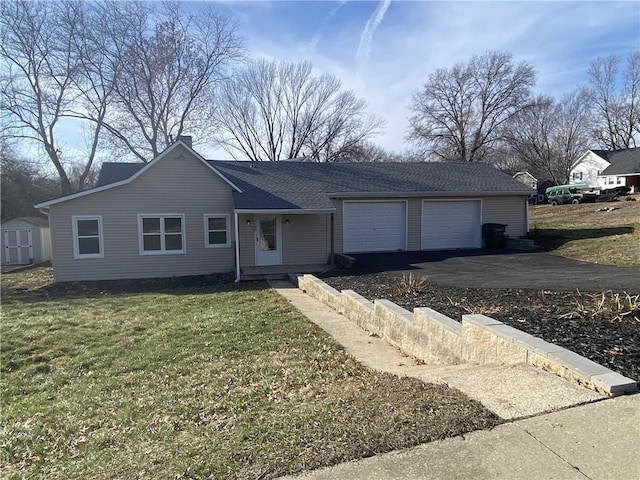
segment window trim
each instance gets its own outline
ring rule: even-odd
[[[163,255],[186,254],[186,234],[185,213],[173,213],[151,214],[137,214],[139,255]],[[160,219],[160,225],[161,229],[160,233],[161,250],[144,251],[143,219],[148,218]],[[165,250],[165,246],[164,219],[167,218],[181,218],[182,250]]]
[[[230,214],[218,214],[214,213],[210,214],[203,214],[204,242],[205,248],[231,248],[231,240],[230,236],[231,232],[231,225]],[[224,218],[226,223],[226,237],[227,241],[223,244],[211,244],[209,241],[209,234],[211,231],[208,227],[208,220],[211,218]],[[222,231],[220,230],[213,230],[216,231]]]
[[[73,246],[74,259],[87,259],[104,258],[104,243],[103,232],[102,215],[73,215],[72,220]],[[79,250],[79,238],[95,238],[94,236],[88,237],[79,237],[78,232],[78,220],[97,220],[98,224],[99,253],[82,254]]]

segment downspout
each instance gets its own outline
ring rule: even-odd
[[[335,230],[334,216],[334,212],[330,213],[330,219],[331,241],[331,246],[330,244],[331,255],[330,266],[333,268],[335,265],[335,235],[334,228]]]
[[[239,216],[237,212],[234,212],[234,220],[235,226],[234,230],[235,234],[235,250],[236,272],[236,276],[235,281],[236,283],[240,282],[240,263],[239,240]]]

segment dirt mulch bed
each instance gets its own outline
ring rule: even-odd
[[[338,290],[350,289],[369,299],[388,299],[408,310],[418,307],[429,307],[459,322],[463,314],[477,313],[486,315],[518,329],[568,349],[634,380],[640,381],[640,310],[638,306],[620,319],[579,316],[580,305],[591,306],[596,299],[577,292],[561,292],[524,289],[481,289],[443,286],[428,282],[410,292],[399,292],[403,282],[402,275],[385,273],[356,275],[337,275],[325,276],[324,281]]]

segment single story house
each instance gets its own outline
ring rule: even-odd
[[[51,260],[51,241],[49,223],[47,218],[39,217],[19,217],[7,221],[1,225],[2,232],[1,241],[3,255],[2,262],[5,265],[19,265],[36,264]]]
[[[640,148],[630,148],[616,151],[598,150],[589,150],[579,158],[573,166],[570,175],[570,183],[586,183],[591,187],[601,190],[623,186],[630,187],[632,193],[640,192]]]
[[[535,190],[535,191],[531,198],[531,203],[536,204],[547,202],[546,189],[551,186],[555,186],[556,184],[548,173],[541,169],[534,167],[530,167],[528,170],[516,172],[513,176],[515,179]]]
[[[492,166],[480,163],[316,163],[300,161],[263,162],[207,161],[193,150],[187,137],[176,142],[148,164],[104,163],[96,188],[37,204],[37,208],[48,212],[52,232],[54,274],[56,281],[139,278],[182,276],[234,271],[238,281],[245,270],[274,265],[292,266],[326,264],[337,254],[343,253],[474,248],[482,247],[482,223],[505,223],[507,236],[522,237],[528,232],[528,200],[531,189]]]

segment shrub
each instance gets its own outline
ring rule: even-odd
[[[421,276],[417,276],[412,273],[407,274],[403,274],[396,288],[396,294],[403,296],[416,295],[424,292],[428,283],[427,278]]]
[[[632,295],[626,292],[621,294],[608,291],[596,294],[583,294],[577,290],[578,297],[572,306],[570,311],[562,315],[561,318],[589,318],[611,320],[622,320],[631,315],[636,321],[640,321],[640,295]]]

